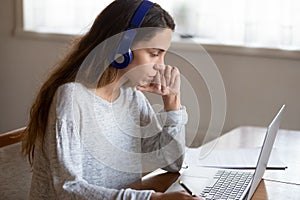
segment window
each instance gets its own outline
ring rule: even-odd
[[[76,34],[80,34],[86,32],[93,21],[100,11],[106,7],[112,0],[86,0],[82,1],[66,0],[23,0],[23,23],[25,31],[30,31],[44,33]]]
[[[281,49],[296,50],[300,49],[300,0],[187,0],[152,0],[158,3],[169,12],[175,19],[177,25],[176,30],[177,35],[183,38],[189,37],[198,42],[206,44],[216,44],[272,48]],[[44,33],[75,34],[81,34],[87,31],[94,19],[102,9],[108,5],[113,0],[87,0],[83,1],[65,0],[23,0],[23,27],[25,31]]]

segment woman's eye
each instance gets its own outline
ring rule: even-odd
[[[157,53],[151,53],[149,54],[153,57],[156,57],[160,55]]]

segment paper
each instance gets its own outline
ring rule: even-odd
[[[228,168],[235,169],[254,169],[256,166],[261,149],[260,146],[256,148],[250,148],[228,149],[214,149],[205,155],[201,157],[201,148],[194,149],[189,147],[186,152],[186,157],[185,162],[188,164],[196,164],[197,166],[208,167]],[[266,169],[284,169],[288,167],[279,159],[277,152],[276,154],[276,149],[273,149]]]

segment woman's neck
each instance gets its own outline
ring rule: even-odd
[[[120,88],[116,88],[112,87],[109,85],[99,88],[98,87],[95,91],[96,95],[104,99],[109,102],[113,102],[114,101],[119,97],[120,93]]]
[[[121,77],[117,77],[113,82],[102,87],[96,88],[95,92],[97,96],[98,96],[104,99],[109,102],[113,102],[114,101],[119,97],[120,93],[120,88],[127,80]]]

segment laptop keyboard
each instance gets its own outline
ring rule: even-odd
[[[199,196],[206,198],[204,199],[208,200],[236,200],[240,199],[240,198],[249,184],[253,176],[253,172],[228,171],[222,170],[219,170],[215,175],[214,179],[216,179],[216,182],[210,187],[206,187]]]

